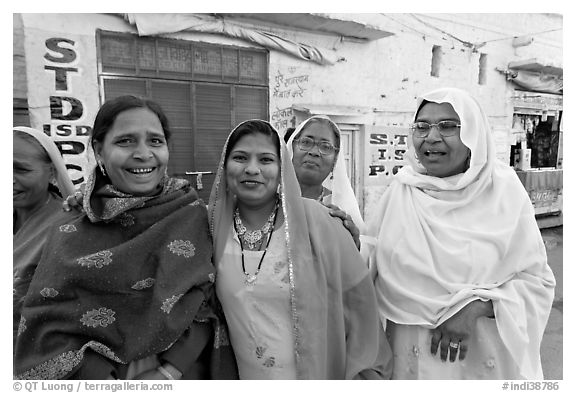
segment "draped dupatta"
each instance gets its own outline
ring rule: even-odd
[[[547,262],[545,249],[534,215],[534,211],[527,193],[513,170],[497,160],[488,119],[476,101],[464,91],[444,87],[417,98],[417,109],[423,101],[451,104],[461,120],[461,140],[471,151],[470,166],[464,173],[444,178],[430,177],[416,159],[414,148],[410,147],[406,154],[409,165],[401,169],[379,202],[378,209],[369,226],[370,232],[378,237],[378,246],[371,262],[377,266],[376,286],[382,320],[389,319],[399,324],[416,325],[432,328],[437,327],[469,303],[477,299],[492,300],[498,332],[524,378],[542,378],[539,349],[553,298],[555,280]]]
[[[282,213],[285,220],[285,239],[288,252],[288,264],[292,329],[295,345],[295,352],[298,379],[337,379],[365,377],[381,378],[385,375],[390,357],[389,348],[379,335],[381,327],[377,319],[375,294],[368,271],[349,234],[337,219],[331,218],[325,208],[315,201],[302,198],[300,189],[287,148],[280,134],[275,130],[280,143],[280,180],[279,191]],[[235,207],[235,196],[228,190],[225,171],[225,152],[231,136],[242,123],[231,132],[224,148],[209,203],[209,221],[214,243],[215,264],[222,258]]]
[[[99,361],[116,367],[166,351],[176,342],[193,323],[212,323],[218,319],[212,307],[215,272],[211,261],[212,253],[205,206],[185,179],[164,179],[162,192],[152,197],[140,198],[120,193],[97,176],[101,176],[99,171],[93,171],[87,181],[84,203],[86,214],[50,228],[48,241],[24,302],[15,349],[15,373],[19,379],[53,379],[68,378],[81,369],[98,379],[103,377],[93,363],[86,364],[97,352]],[[226,344],[226,338],[216,337],[214,347]],[[198,345],[203,348],[211,337],[194,338],[206,341]]]

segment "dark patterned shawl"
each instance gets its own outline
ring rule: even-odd
[[[87,181],[84,203],[86,214],[63,225],[52,227],[47,244],[25,300],[15,351],[15,374],[18,379],[51,379],[68,378],[83,366],[89,351],[93,351],[118,365],[163,352],[174,344],[193,322],[212,322],[216,331],[211,339],[215,348],[228,345],[227,337],[213,310],[215,270],[211,262],[212,250],[205,206],[185,180],[164,178],[161,193],[152,197],[133,197],[120,192],[110,185],[102,185],[92,174]]]

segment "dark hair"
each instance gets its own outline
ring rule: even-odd
[[[328,125],[331,130],[333,131],[335,138],[336,142],[335,147],[339,149],[340,147],[340,135],[339,131],[335,125],[332,121],[325,118],[311,118],[300,131],[301,134],[306,128],[307,128],[311,125],[317,123],[324,125]]]
[[[167,117],[159,104],[154,101],[144,98],[131,95],[123,95],[105,102],[100,108],[96,116],[91,134],[91,143],[93,148],[94,141],[103,142],[105,136],[110,129],[119,114],[127,110],[137,108],[146,108],[157,115],[162,127],[167,142],[170,137],[170,131]]]
[[[418,115],[421,110],[426,104],[430,103],[430,101],[424,100],[423,99],[416,111],[415,116],[414,114],[414,119],[417,119],[418,117]]]
[[[277,132],[273,129],[269,123],[261,120],[251,120],[241,124],[230,137],[226,149],[224,162],[226,162],[230,153],[239,140],[246,135],[260,134],[272,137],[277,151],[278,157],[280,157],[280,141]]]
[[[294,126],[289,128],[288,127],[284,135],[284,140],[287,144],[289,140],[289,139],[294,132],[295,130]]]

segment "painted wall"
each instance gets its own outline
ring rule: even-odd
[[[274,26],[255,26],[292,40],[335,50],[346,59],[330,66],[324,66],[304,61],[273,50],[269,55],[270,106],[270,121],[281,130],[294,126],[304,118],[305,114],[291,109],[293,105],[314,105],[331,106],[336,121],[361,125],[359,168],[364,190],[359,196],[368,212],[389,183],[395,168],[402,164],[399,154],[408,144],[407,132],[417,95],[441,86],[461,87],[475,95],[483,106],[493,126],[499,157],[506,162],[509,155],[513,108],[510,101],[514,88],[495,67],[505,68],[510,61],[536,57],[562,64],[562,31],[556,31],[535,35],[531,45],[517,48],[512,47],[513,36],[562,28],[562,16],[546,14],[445,14],[423,15],[399,14],[359,14],[346,17],[366,22],[392,32],[393,36],[366,42],[343,39],[335,35],[313,33]],[[82,181],[82,174],[91,163],[86,153],[87,132],[100,102],[97,79],[95,31],[99,28],[112,31],[135,32],[133,28],[119,17],[101,14],[23,14],[28,98],[33,126],[45,129],[63,148],[73,179],[77,182]],[[253,46],[246,42],[217,35],[192,33],[178,33],[169,35],[174,38],[247,47]],[[433,45],[442,46],[442,58],[438,77],[430,76]],[[482,53],[487,54],[486,85],[478,84],[479,60]],[[341,108],[359,108],[357,112],[341,113]]]

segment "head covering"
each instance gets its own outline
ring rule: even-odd
[[[492,300],[499,335],[517,364],[524,378],[542,378],[539,350],[541,340],[553,299],[554,278],[546,260],[546,252],[534,215],[534,210],[525,189],[512,169],[497,160],[488,120],[478,104],[466,91],[452,88],[442,88],[418,97],[417,108],[425,101],[451,104],[461,120],[461,140],[471,151],[470,167],[463,173],[444,178],[428,176],[415,160],[412,146],[407,153],[409,164],[401,169],[380,200],[377,211],[370,223],[369,231],[378,237],[378,245],[374,256],[378,271],[376,286],[382,320],[389,319],[399,324],[437,327],[469,303],[477,299]]]
[[[359,209],[358,202],[356,198],[347,174],[345,162],[342,154],[337,154],[336,161],[333,171],[333,178],[327,177],[322,185],[332,191],[332,203],[340,208],[350,215],[355,224],[360,230],[361,234],[365,232],[365,224]],[[337,131],[339,140],[341,140],[341,131],[337,125],[327,116],[319,115],[321,116],[313,116],[307,119],[299,125],[290,137],[287,143],[288,152],[292,158],[293,154],[293,142],[299,135],[307,124],[313,119],[323,119],[329,121]]]
[[[225,170],[225,154],[231,137],[239,127],[250,121],[265,122],[275,131],[280,142],[280,179],[279,192],[284,224],[287,251],[291,316],[297,366],[298,379],[340,379],[356,377],[359,373],[385,375],[391,357],[385,340],[379,340],[378,333],[381,327],[375,312],[376,302],[370,276],[347,230],[341,225],[336,225],[326,210],[315,201],[301,197],[300,187],[286,146],[280,134],[269,123],[262,120],[247,120],[232,130],[225,144],[210,197],[209,210],[209,220],[214,246],[214,259],[216,266],[222,258],[232,223],[236,198],[228,188]]]
[[[13,130],[22,132],[32,136],[37,140],[47,153],[55,169],[56,180],[58,188],[64,199],[75,191],[74,186],[68,175],[64,161],[55,143],[44,133],[38,130],[28,127],[18,126],[20,127],[13,127]]]

